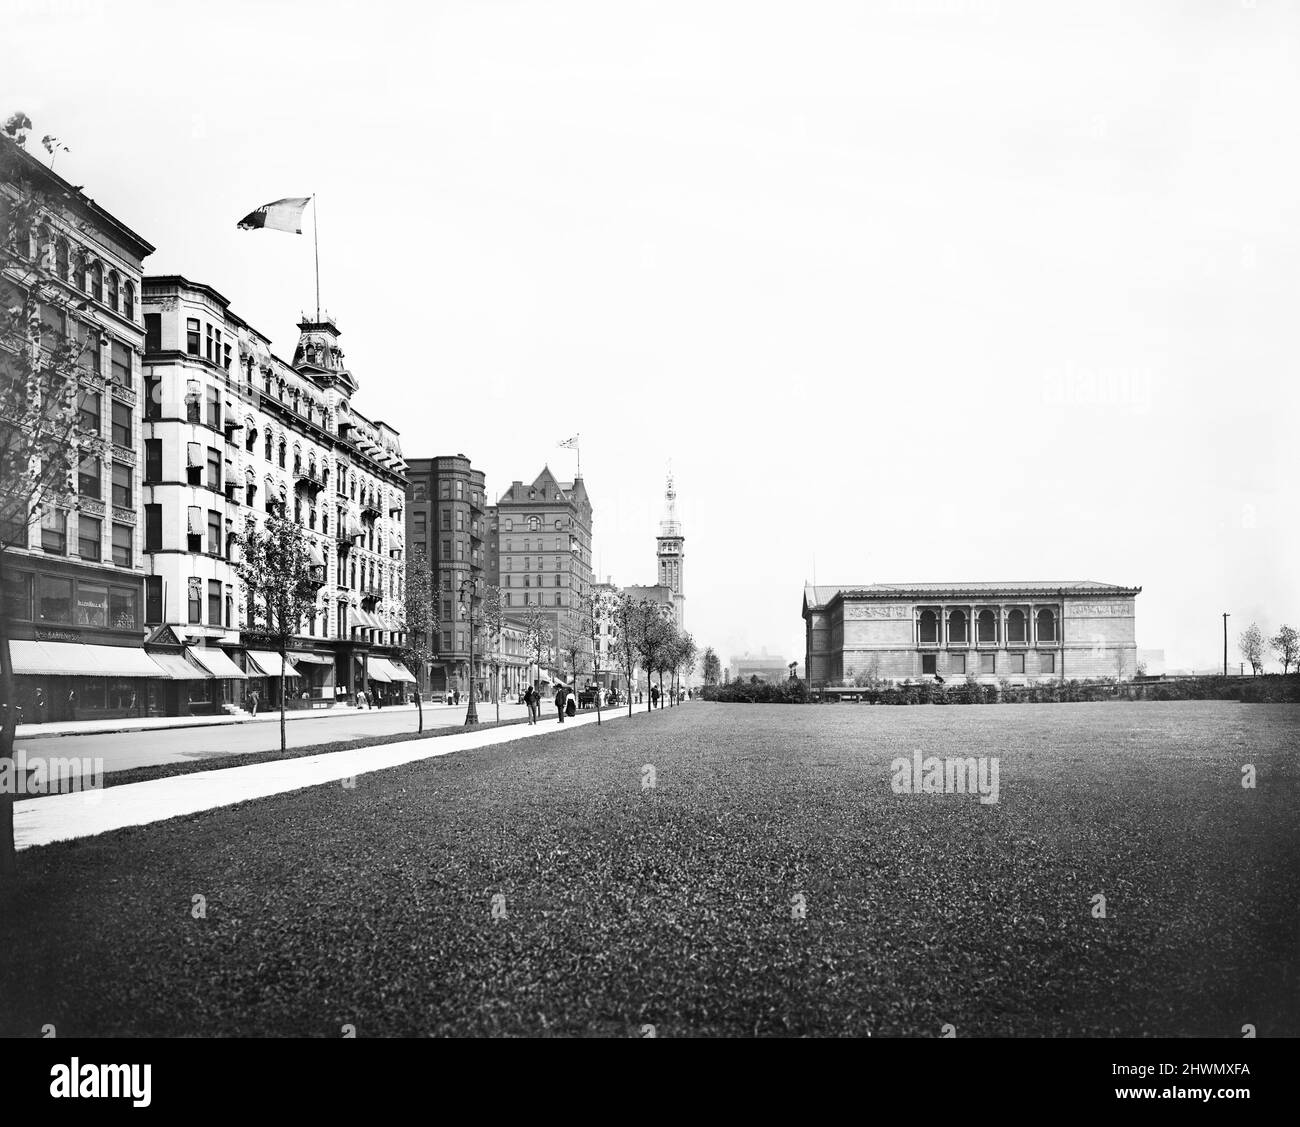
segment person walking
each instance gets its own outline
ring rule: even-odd
[[[250,707],[252,717],[256,717],[260,702],[259,694],[257,690],[253,690],[250,695]]]
[[[523,702],[526,705],[528,714],[528,724],[532,725],[536,722],[535,713],[535,698],[534,691],[531,685],[526,688],[523,698]]]

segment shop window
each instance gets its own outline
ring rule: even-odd
[[[108,624],[108,586],[83,581],[77,584],[75,622],[80,626],[103,628]]]
[[[58,624],[70,624],[72,620],[72,579],[44,575],[40,577],[39,596],[39,621]]]
[[[31,621],[33,613],[34,574],[22,572],[10,572],[5,575],[3,591],[3,605],[0,611],[10,620]]]

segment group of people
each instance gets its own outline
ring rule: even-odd
[[[575,717],[577,709],[575,697],[570,687],[562,682],[555,689],[554,702],[557,712],[557,723],[563,723],[566,716]],[[528,709],[528,724],[539,723],[542,694],[537,685],[529,685],[524,693],[523,700]]]

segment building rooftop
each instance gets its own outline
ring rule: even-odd
[[[1129,587],[1090,580],[1042,580],[1038,581],[958,581],[897,584],[874,584],[851,586],[805,584],[804,605],[815,608],[825,607],[838,597],[871,599],[910,598],[918,596],[976,597],[991,594],[1021,596],[1055,594],[1078,595],[1135,595],[1141,592],[1141,587]]]

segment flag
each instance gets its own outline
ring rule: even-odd
[[[295,197],[278,200],[258,208],[243,218],[237,225],[241,229],[248,230],[262,228],[272,229],[301,234],[301,216],[312,197]]]
[[[576,435],[568,439],[562,441],[558,444],[560,448],[573,449],[577,449],[579,436]]]

